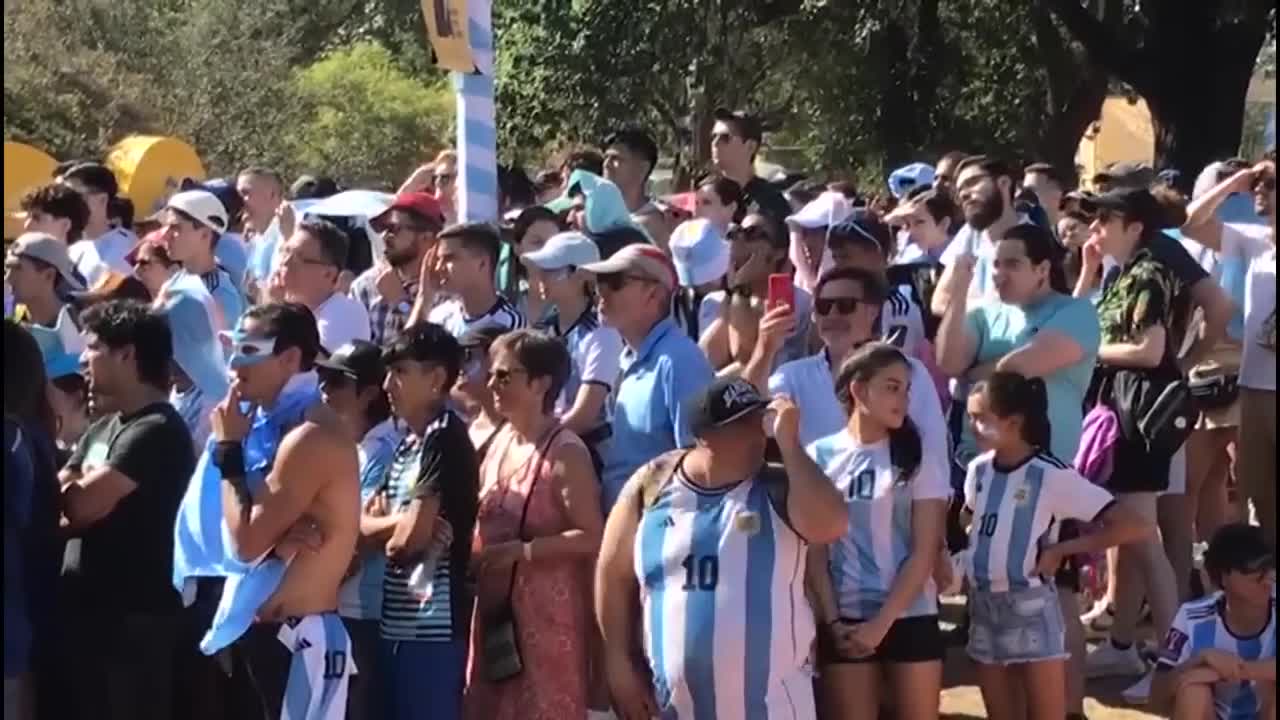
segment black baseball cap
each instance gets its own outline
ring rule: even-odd
[[[1109,165],[1101,171],[1095,174],[1093,179],[1094,185],[1105,184],[1117,189],[1146,189],[1154,182],[1155,172],[1150,166],[1144,163],[1130,162],[1117,162]]]
[[[360,385],[381,385],[385,375],[385,366],[380,348],[370,342],[355,340],[340,347],[326,359],[315,361],[316,366],[323,372],[327,371],[344,375]]]
[[[76,165],[67,170],[61,177],[64,182],[70,182],[82,186],[91,192],[104,194],[110,197],[115,197],[119,191],[118,181],[113,172],[104,165],[94,162],[84,162]]]
[[[757,117],[741,110],[730,110],[726,108],[718,108],[713,111],[713,120],[724,122],[733,126],[738,136],[745,140],[750,140],[760,143],[763,138],[763,125]]]
[[[768,404],[752,384],[740,378],[723,378],[716,381],[700,396],[696,396],[690,403],[691,429],[696,436],[700,436],[709,430],[725,427],[751,414],[764,409]]]
[[[1092,214],[1102,211],[1121,212],[1131,221],[1142,222],[1148,231],[1164,230],[1168,224],[1162,207],[1152,194],[1146,188],[1132,188],[1115,190],[1083,200],[1081,204],[1083,209]]]
[[[1268,545],[1261,527],[1240,523],[1232,523],[1219,528],[1212,537],[1204,558],[1205,568],[1214,576],[1220,576],[1228,572],[1255,573],[1274,569],[1274,552]]]

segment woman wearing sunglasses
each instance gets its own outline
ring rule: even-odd
[[[157,298],[166,284],[182,267],[171,258],[165,246],[162,242],[163,232],[158,230],[147,235],[126,257],[132,268],[134,276],[145,286],[152,298]]]
[[[558,339],[534,330],[517,330],[501,337],[491,346],[489,382],[498,412],[506,422],[484,456],[472,565],[476,580],[476,615],[472,636],[472,661],[464,716],[478,720],[514,720],[518,718],[584,718],[587,714],[588,698],[590,572],[603,530],[598,481],[586,448],[575,434],[558,423],[553,410],[570,371],[569,353]],[[512,617],[519,664],[517,674],[499,680],[492,672],[486,647],[489,634],[512,629],[511,622],[491,622],[492,617]]]

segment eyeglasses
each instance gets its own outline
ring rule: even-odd
[[[507,386],[515,375],[522,374],[528,374],[527,371],[521,368],[493,368],[488,373],[488,377],[489,381],[500,386]]]
[[[622,273],[606,273],[598,276],[597,281],[600,286],[614,292],[620,291],[630,282],[656,283],[652,278]]]
[[[839,297],[837,298],[819,298],[814,300],[814,308],[819,315],[829,315],[834,310],[841,314],[845,315],[853,313],[857,309],[858,305],[864,302],[861,298],[845,297]]]

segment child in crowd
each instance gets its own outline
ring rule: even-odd
[[[1274,556],[1260,527],[1239,523],[1225,525],[1214,534],[1205,557],[1205,568],[1212,583],[1221,589],[1208,597],[1182,605],[1168,633],[1159,658],[1152,698],[1165,706],[1173,720],[1238,720],[1276,717],[1276,658],[1277,634]]]
[[[969,464],[964,490],[966,511],[972,515],[967,566],[971,621],[968,655],[978,664],[978,680],[990,719],[1001,720],[1023,717],[1039,720],[1058,720],[1066,715],[1066,660],[1070,657],[1054,576],[1068,558],[1137,540],[1154,529],[1136,513],[1115,503],[1113,497],[1048,452],[1051,437],[1045,381],[1008,372],[996,372],[975,387],[967,404],[977,443],[986,451]],[[1098,529],[1064,540],[1057,535],[1063,520],[1096,521]],[[1018,706],[1018,697],[1026,697],[1025,715]]]

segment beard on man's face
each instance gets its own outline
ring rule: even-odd
[[[966,222],[977,231],[984,231],[992,225],[1005,213],[1005,201],[1001,194],[997,191],[980,201],[979,206],[971,211],[966,208],[965,215]]]

